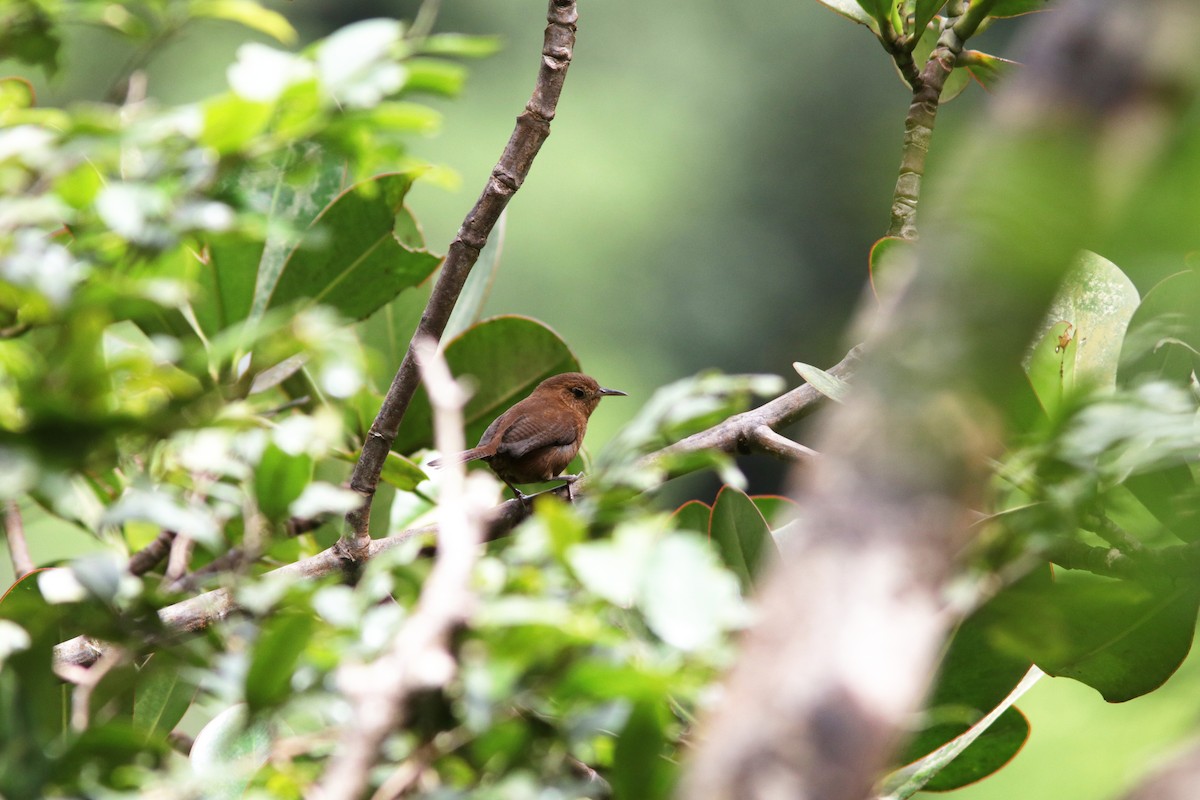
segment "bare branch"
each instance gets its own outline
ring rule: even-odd
[[[474,600],[470,579],[483,537],[485,507],[479,503],[487,492],[471,492],[464,463],[447,463],[438,508],[440,528],[436,561],[413,612],[395,638],[389,651],[370,664],[345,664],[339,670],[337,682],[355,710],[312,797],[322,800],[353,800],[363,794],[384,739],[401,724],[408,698],[418,691],[446,685],[458,668],[449,648],[452,631],[468,619]],[[417,360],[434,409],[436,446],[443,452],[455,452],[465,448],[462,430],[462,410],[466,397],[437,353],[434,340],[418,340],[415,344]]]
[[[4,529],[15,578],[20,578],[35,570],[35,565],[30,555],[26,541],[22,517],[19,506],[15,500],[10,500],[4,503],[3,517]]]
[[[369,542],[369,520],[372,501],[384,463],[419,381],[413,344],[424,338],[439,341],[467,278],[502,211],[524,181],[539,150],[550,133],[550,126],[572,56],[578,14],[574,0],[550,0],[540,68],[532,97],[518,118],[512,135],[477,202],[466,217],[454,241],[450,245],[438,279],[413,338],[364,442],[362,453],[351,476],[350,487],[364,498],[362,506],[346,515],[346,528],[340,543],[347,559],[358,560],[366,556]]]

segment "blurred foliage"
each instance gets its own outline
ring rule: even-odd
[[[0,79],[0,499],[91,535],[99,552],[25,576],[0,601],[0,791],[2,796],[303,796],[320,773],[350,709],[334,683],[339,665],[377,656],[405,622],[430,568],[417,540],[373,560],[356,579],[294,580],[268,570],[316,553],[334,539],[334,525],[291,536],[291,520],[337,520],[358,498],[340,487],[423,307],[438,262],[406,204],[416,180],[446,181],[447,172],[411,153],[411,140],[439,125],[430,96],[453,97],[463,85],[462,59],[491,54],[494,39],[422,32],[392,19],[357,21],[300,50],[290,21],[250,0],[129,3],[19,0],[0,9],[0,48],[32,72]],[[702,452],[647,462],[643,456],[783,390],[773,377],[704,374],[663,387],[593,462],[591,495],[573,506],[542,497],[532,520],[487,549],[475,573],[480,610],[454,642],[461,671],[446,687],[413,700],[405,726],[388,738],[374,784],[414,768],[421,791],[440,797],[669,797],[683,747],[735,653],[734,636],[750,620],[752,588],[795,532],[790,501],[751,493],[728,455]],[[1180,255],[1173,275],[1145,291],[1113,261],[1085,252],[1031,346],[1026,370],[1043,414],[1016,432],[1000,464],[973,557],[978,604],[950,641],[929,706],[903,758],[913,764],[973,726],[1002,701],[1031,664],[1090,685],[1114,702],[1154,691],[1188,653],[1200,598],[1189,544],[1198,538],[1197,269]],[[483,318],[501,259],[495,240],[476,273],[444,354],[475,391],[466,410],[469,438],[545,376],[580,368],[574,351],[545,323],[512,314]],[[273,40],[240,47],[220,93],[174,105],[144,94],[144,67],[181,32],[216,19]],[[192,549],[193,580],[230,589],[245,613],[189,638],[165,628],[156,613],[185,592],[160,565],[142,577],[128,574],[127,558],[167,530]],[[429,400],[417,394],[384,472],[374,523],[393,535],[423,521],[440,489],[421,465],[432,438]],[[34,82],[61,69],[67,32],[83,25],[117,38],[130,57],[103,97],[57,107],[39,104]],[[944,2],[821,1],[921,62],[947,19]],[[1010,707],[957,759],[938,766],[928,789],[955,789],[1003,767],[1030,735],[1026,718]],[[694,501],[666,514],[646,496],[670,476],[704,468],[726,481],[711,505]],[[51,670],[52,646],[82,633],[119,646],[77,686]],[[1011,61],[968,50],[946,95],[1002,78]],[[906,244],[883,239],[871,253],[872,278],[903,271]],[[738,307],[669,332],[691,345],[695,327],[746,326]],[[800,374],[835,400],[854,387],[800,361]],[[998,0],[995,18],[1039,10],[1034,0]],[[179,727],[197,732],[186,758],[173,749]]]

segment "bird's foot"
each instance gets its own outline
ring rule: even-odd
[[[582,472],[577,474],[560,476],[560,479],[566,481],[564,485],[567,491],[567,499],[570,503],[574,501],[573,490],[573,484],[584,476]]]
[[[506,481],[505,483],[514,494],[514,498],[518,500],[528,509],[531,505],[533,495],[528,495],[522,492],[512,484]]]

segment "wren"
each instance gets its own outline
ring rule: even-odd
[[[580,373],[563,373],[543,380],[529,396],[518,402],[494,420],[474,448],[429,462],[431,466],[477,460],[484,460],[496,475],[524,502],[528,496],[517,490],[516,485],[554,480],[561,475],[580,449],[586,430],[588,420],[603,396],[626,396],[625,392],[601,387],[595,379]],[[563,476],[569,488],[579,475]]]

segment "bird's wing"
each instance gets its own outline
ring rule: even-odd
[[[568,414],[556,415],[543,414],[535,416],[523,414],[513,421],[501,435],[501,442],[496,452],[512,457],[518,458],[541,448],[571,445],[577,440],[577,431],[573,420]]]

